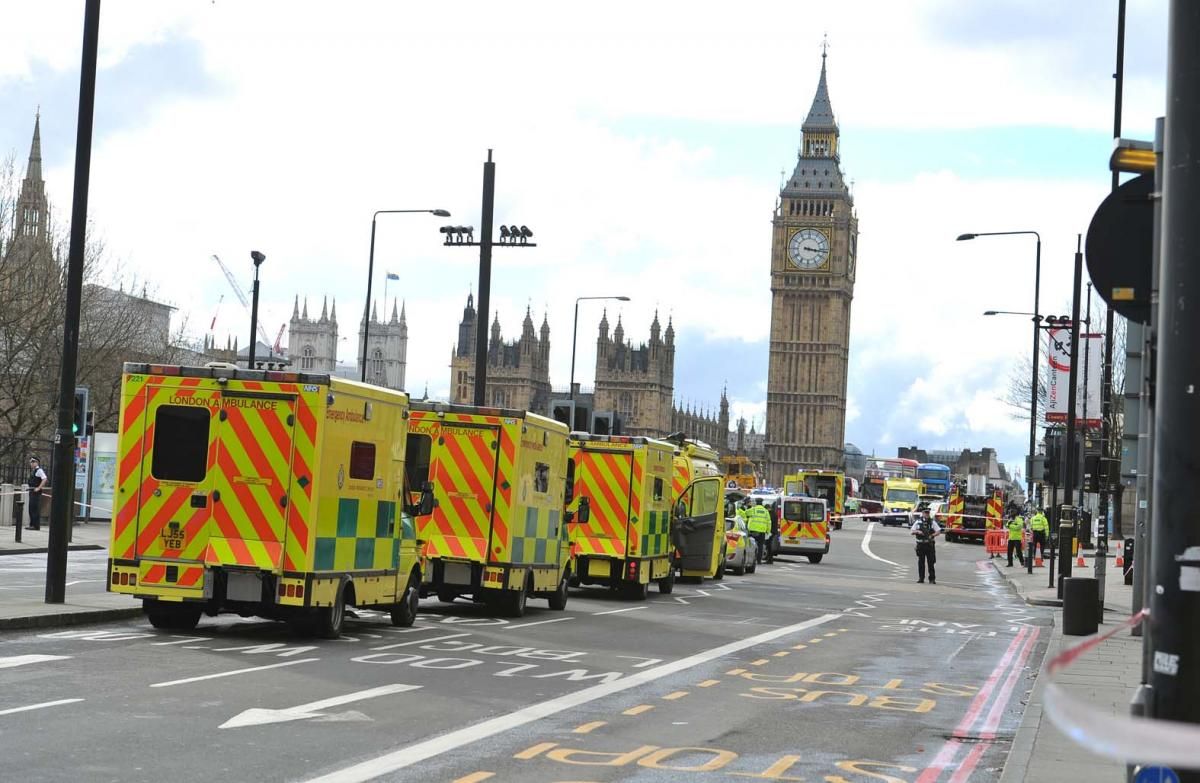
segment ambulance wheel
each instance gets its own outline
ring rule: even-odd
[[[673,591],[675,580],[675,572],[672,568],[667,575],[657,581],[658,589],[659,594],[667,595],[672,593]]]
[[[523,617],[526,611],[529,589],[529,580],[527,579],[520,590],[515,591],[509,590],[505,591],[501,603],[504,614],[510,617],[517,618]]]
[[[811,554],[807,555],[807,558],[811,564],[819,564],[823,558],[823,554],[820,553],[816,554]]]
[[[568,590],[569,580],[569,572],[564,574],[555,592],[548,597],[548,604],[550,609],[558,611],[565,610],[569,596]]]
[[[643,601],[647,599],[648,593],[648,584],[637,582],[627,582],[622,585],[621,591],[624,598],[635,601]]]
[[[314,631],[316,636],[327,639],[336,639],[341,636],[346,610],[345,594],[346,582],[342,581],[338,586],[331,607],[321,607],[315,610],[315,616]]]
[[[418,610],[419,598],[416,574],[410,575],[410,577],[401,601],[391,611],[391,621],[393,626],[402,627],[409,627],[414,624]]]
[[[189,604],[171,604],[154,600],[145,600],[143,607],[149,621],[154,628],[161,630],[193,630],[198,624],[202,611],[200,607]]]

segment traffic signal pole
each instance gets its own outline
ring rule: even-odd
[[[474,405],[483,407],[486,403],[486,384],[489,341],[489,320],[493,222],[494,216],[495,164],[492,159],[492,150],[488,149],[488,160],[484,164],[483,189],[481,211],[481,227],[479,273],[479,305],[478,309],[473,398]]]
[[[87,0],[85,8],[75,159],[73,198],[70,231],[62,357],[51,485],[52,500],[48,540],[45,603],[64,603],[68,544],[73,508],[75,469],[74,457],[75,443],[72,425],[77,368],[81,294],[85,250],[91,149],[100,10],[100,0]]]
[[[1200,428],[1200,352],[1195,351],[1195,335],[1200,332],[1200,270],[1200,222],[1194,218],[1200,206],[1200,105],[1195,98],[1200,92],[1200,55],[1194,43],[1200,39],[1200,5],[1190,0],[1171,0],[1169,14],[1167,92],[1162,201],[1163,209],[1163,238],[1159,288],[1157,393],[1152,500],[1152,560],[1153,588],[1150,592],[1150,617],[1152,712],[1153,718],[1200,724],[1200,593],[1200,523],[1195,514],[1200,505],[1200,482],[1196,482],[1195,434]],[[1180,781],[1200,782],[1200,767],[1190,772],[1180,771]]]
[[[1067,512],[1067,518],[1060,511],[1059,526],[1059,566],[1060,570],[1057,593],[1059,598],[1063,598],[1063,580],[1072,574],[1073,543],[1078,519],[1078,508],[1068,508],[1074,497],[1075,483],[1078,479],[1077,470],[1078,455],[1076,451],[1075,436],[1077,422],[1076,418],[1080,325],[1080,291],[1082,279],[1083,255],[1079,237],[1074,262],[1070,352],[1068,404],[1066,430],[1066,455],[1064,501],[1063,511]]]

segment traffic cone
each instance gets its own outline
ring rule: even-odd
[[[1043,556],[1040,551],[1035,556],[1034,565],[1037,569],[1043,567]]]
[[[1119,547],[1116,554],[1115,561],[1115,568],[1123,570],[1124,566],[1123,547]]]
[[[1077,557],[1076,564],[1077,567],[1085,567],[1085,560],[1083,555],[1080,552]]]

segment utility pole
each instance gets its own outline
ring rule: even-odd
[[[479,272],[479,306],[478,310],[474,386],[474,406],[485,406],[488,341],[493,220],[494,214],[495,165],[492,159],[492,149],[488,149],[488,160],[484,163],[483,188],[481,214],[481,228]]]
[[[68,545],[73,509],[75,471],[74,454],[75,441],[72,425],[77,369],[82,282],[86,242],[86,233],[100,10],[100,0],[87,0],[85,7],[72,209],[68,263],[63,344],[54,450],[51,515],[48,544],[45,602],[55,604],[64,603]]]
[[[1194,44],[1200,37],[1200,5],[1187,0],[1172,0],[1169,9],[1166,119],[1162,198],[1163,212],[1159,315],[1152,518],[1153,533],[1151,560],[1153,589],[1150,593],[1149,641],[1152,646],[1151,713],[1156,719],[1200,724],[1200,626],[1195,621],[1200,611],[1200,527],[1194,512],[1200,504],[1200,485],[1194,475],[1194,436],[1200,424],[1200,412],[1196,407],[1197,381],[1200,376],[1200,352],[1195,351],[1194,338],[1200,330],[1200,313],[1193,305],[1200,295],[1200,225],[1194,218],[1200,203],[1200,107],[1194,99],[1200,91],[1200,55]],[[1184,783],[1200,781],[1200,769],[1179,772]]]
[[[259,251],[255,250],[250,252],[254,268],[254,276],[252,292],[252,300],[250,334],[251,339],[249,349],[247,369],[254,369],[256,360],[256,349],[258,337],[258,309],[260,284],[259,279],[259,268],[265,259],[265,255]]]
[[[1064,504],[1059,522],[1059,562],[1060,570],[1057,593],[1060,599],[1063,595],[1063,580],[1071,575],[1074,537],[1076,528],[1078,510],[1067,507],[1074,495],[1077,455],[1075,446],[1077,390],[1080,326],[1080,291],[1082,279],[1083,256],[1080,235],[1077,239],[1077,250],[1075,255],[1072,304],[1070,358],[1067,422],[1066,435],[1066,454]]]

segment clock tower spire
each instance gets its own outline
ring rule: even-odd
[[[850,315],[856,269],[857,221],[852,196],[842,176],[838,128],[830,98],[826,71],[827,45],[823,43],[821,67],[816,93],[802,126],[801,143],[792,175],[783,182],[772,222],[772,252],[770,266],[772,307],[767,409],[766,448],[768,483],[781,487],[783,475],[804,468],[842,468],[845,421]]]

